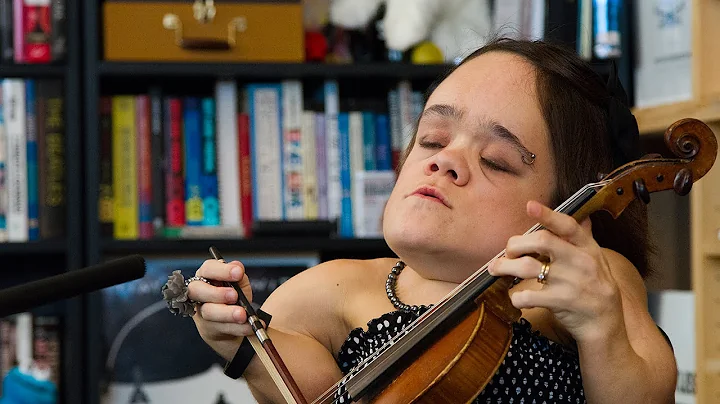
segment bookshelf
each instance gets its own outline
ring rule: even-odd
[[[83,267],[84,262],[82,238],[82,224],[84,215],[82,209],[82,161],[79,157],[82,150],[81,126],[80,59],[81,52],[80,35],[80,2],[73,0],[65,0],[66,22],[66,53],[64,61],[50,64],[0,64],[0,78],[45,79],[62,80],[64,138],[65,222],[65,232],[62,238],[20,243],[16,242],[0,243],[0,255],[3,259],[1,288],[34,281],[46,277],[56,275]],[[66,404],[82,402],[83,388],[82,372],[78,371],[85,353],[84,344],[83,297],[76,297],[34,309],[32,313],[58,315],[62,320],[61,382],[59,388],[59,402]]]
[[[377,97],[385,97],[388,86],[402,79],[409,80],[420,89],[425,88],[449,68],[444,65],[415,65],[400,63],[372,63],[352,65],[330,65],[311,63],[241,63],[111,62],[102,60],[102,48],[101,1],[89,1],[83,3],[83,69],[83,112],[82,121],[84,129],[83,158],[84,203],[83,252],[86,265],[94,265],[109,256],[120,256],[132,254],[169,256],[193,253],[205,254],[209,245],[215,245],[226,255],[233,253],[317,253],[321,261],[337,258],[366,258],[392,255],[384,240],[372,239],[353,239],[313,236],[266,236],[247,239],[186,239],[116,240],[103,237],[98,217],[100,126],[99,100],[105,91],[119,89],[129,93],[139,91],[151,84],[160,83],[181,93],[184,86],[194,88],[222,78],[237,79],[238,83],[259,80],[299,79],[317,82],[326,79],[336,79],[342,91],[346,88],[364,95],[377,91]],[[86,353],[84,367],[84,403],[99,404],[101,395],[102,347],[100,331],[102,327],[101,296],[96,292],[88,296],[84,310],[87,326],[85,331]],[[629,65],[625,62],[618,66],[629,93],[632,93]],[[606,76],[609,71],[607,64],[595,61],[593,65],[599,74]]]
[[[688,223],[689,237],[688,249],[689,253],[691,285],[695,298],[695,362],[696,402],[700,404],[720,402],[720,343],[720,301],[717,297],[720,286],[720,211],[720,186],[720,168],[717,159],[712,169],[694,185],[689,197],[689,208],[686,215],[676,219]],[[716,69],[720,58],[720,49],[712,39],[720,35],[720,26],[716,23],[720,17],[720,2],[709,0],[694,0],[692,4],[692,83],[693,97],[687,101],[649,108],[636,109],[634,113],[637,118],[641,133],[645,139],[656,139],[661,137],[667,127],[678,119],[692,117],[702,120],[711,127],[716,136],[720,138],[720,72]]]

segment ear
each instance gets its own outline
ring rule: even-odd
[[[329,16],[331,24],[348,29],[364,29],[370,21],[376,14],[378,9],[385,0],[332,0],[329,9]]]

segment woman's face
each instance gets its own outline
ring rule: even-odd
[[[405,162],[386,207],[383,223],[385,237],[390,247],[412,268],[430,278],[460,282],[503,250],[509,236],[523,233],[535,224],[524,212],[527,201],[533,199],[546,204],[550,202],[555,185],[554,166],[546,125],[542,116],[536,88],[535,71],[532,65],[519,56],[501,52],[492,52],[472,59],[458,68],[438,86],[429,98],[420,120],[413,148]],[[440,268],[453,268],[449,272]]]

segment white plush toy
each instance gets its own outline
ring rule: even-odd
[[[385,3],[386,9],[381,28],[388,49],[404,51],[424,41],[429,41],[439,48],[445,61],[450,63],[465,56],[485,43],[492,28],[492,19],[490,13],[489,0],[330,0],[330,21],[335,25],[349,29],[363,29],[376,14],[381,4]]]

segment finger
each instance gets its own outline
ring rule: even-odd
[[[211,303],[205,303],[199,306],[199,313],[203,320],[221,323],[236,323],[241,324],[247,322],[247,313],[241,306]]]
[[[188,298],[194,301],[206,303],[216,303],[231,304],[237,302],[238,296],[236,291],[231,287],[219,287],[200,281],[194,281],[189,283],[188,288]]]
[[[209,259],[204,262],[201,267],[197,270],[196,275],[201,276],[209,280],[224,281],[228,281],[232,282],[241,280],[245,273],[245,269],[242,263],[238,261],[232,261],[228,263],[224,263],[220,261],[212,259]]]
[[[493,261],[488,267],[488,271],[491,275],[499,277],[504,276],[512,276],[524,279],[530,279],[536,277],[540,272],[542,268],[542,263],[536,259],[529,256],[524,256],[522,257],[513,259],[507,258],[499,258]]]
[[[542,308],[546,308],[551,310],[568,309],[569,302],[567,298],[563,298],[562,295],[557,295],[551,292],[547,289],[536,290],[526,289],[513,293],[511,296],[511,301],[514,306],[519,309]]]
[[[511,237],[506,246],[505,257],[512,259],[528,255],[539,255],[547,257],[552,260],[556,260],[561,257],[565,256],[571,251],[575,250],[576,246],[573,245],[547,230],[541,230],[525,235]]]
[[[529,201],[526,206],[526,210],[528,215],[536,220],[540,224],[553,233],[575,245],[582,246],[588,243],[591,237],[574,218],[565,214],[557,212],[543,205],[536,201]]]

